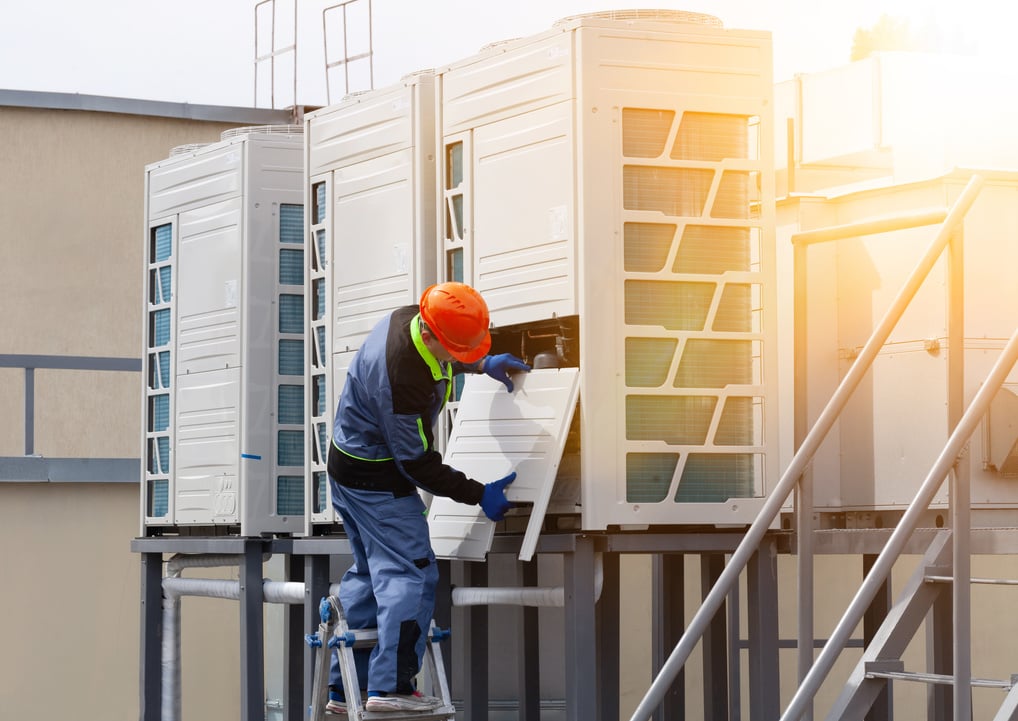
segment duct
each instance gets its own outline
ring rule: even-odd
[[[545,607],[565,607],[565,587],[455,587],[452,592],[452,601],[454,606],[488,605],[507,605]],[[599,598],[603,587],[603,568],[602,555],[595,553],[594,586],[595,603]]]

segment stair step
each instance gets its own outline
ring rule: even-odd
[[[941,685],[954,685],[954,679],[953,675],[929,673],[900,671],[872,670],[867,669],[865,676],[869,679],[883,678]],[[997,688],[1008,690],[1014,686],[1014,680],[1001,680],[972,678],[970,682],[972,687]]]

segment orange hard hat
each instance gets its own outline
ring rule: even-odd
[[[484,357],[490,349],[489,314],[485,301],[474,288],[459,282],[446,282],[428,287],[421,296],[420,309],[422,318],[444,348],[456,359],[465,363],[473,363]]]

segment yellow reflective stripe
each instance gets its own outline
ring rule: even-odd
[[[411,321],[411,334],[412,340],[418,352],[427,365],[432,375],[433,380],[437,382],[444,378],[451,379],[451,364],[447,364],[444,370],[441,363],[431,352],[424,343],[420,327],[421,319],[419,312]]]
[[[452,380],[453,376],[451,363],[447,363],[443,366],[425,345],[422,337],[420,325],[421,317],[419,313],[411,320],[411,337],[416,348],[431,372],[433,380],[437,382],[444,379],[447,383],[443,405],[449,401],[452,391]]]
[[[424,430],[423,423],[423,419],[420,417],[417,418],[417,423],[419,435],[421,439],[423,448],[426,452],[428,449],[428,444],[426,435]]]
[[[395,460],[391,457],[376,459],[366,458],[360,457],[346,451],[338,446],[333,439],[333,445],[338,451],[351,458],[362,461],[371,462],[385,462]]]

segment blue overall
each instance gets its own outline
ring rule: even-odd
[[[337,409],[328,464],[333,505],[342,518],[353,554],[353,564],[341,580],[339,598],[350,628],[378,628],[378,644],[370,651],[356,651],[359,678],[371,695],[378,692],[408,694],[413,692],[413,680],[420,668],[433,611],[438,572],[430,541],[424,505],[417,488],[472,505],[479,504],[485,486],[444,464],[434,447],[433,426],[449,395],[454,372],[477,372],[473,366],[440,363],[422,342],[416,305],[395,310],[374,328],[352,361]],[[332,698],[341,698],[342,682],[335,654],[329,679]]]

